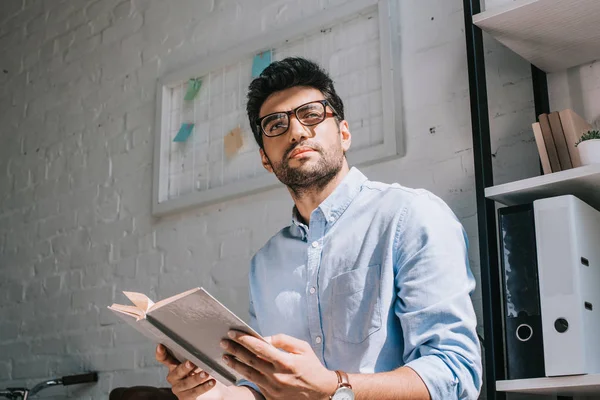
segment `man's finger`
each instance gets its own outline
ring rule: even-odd
[[[180,364],[178,360],[171,356],[165,347],[160,343],[157,347],[155,355],[156,360],[168,367],[170,373]]]
[[[167,377],[167,381],[173,385],[177,384],[181,380],[187,377],[190,373],[196,369],[195,365],[189,361],[180,364],[173,370],[169,373]]]
[[[284,354],[268,343],[262,340],[241,332],[235,331],[231,331],[227,334],[231,339],[247,349],[252,353],[273,364],[277,364],[283,360]]]
[[[282,334],[277,334],[269,338],[269,341],[273,347],[283,350],[289,353],[297,354],[301,354],[306,352],[307,346],[306,342],[288,335]]]
[[[185,392],[186,399],[187,398],[189,398],[194,399],[214,388],[217,382],[213,379],[211,379],[206,382],[196,387]]]
[[[264,375],[255,369],[237,360],[233,357],[229,355],[226,355],[222,357],[228,366],[229,366],[239,373],[248,380],[260,387],[267,386],[269,383]]]
[[[196,387],[205,383],[210,379],[210,376],[204,371],[197,374],[189,376],[185,378],[180,380],[172,386],[172,390],[174,393],[178,393],[186,391],[192,389],[196,388]]]
[[[225,352],[236,357],[238,360],[264,374],[270,374],[274,370],[273,365],[269,362],[264,360],[253,353],[241,345],[233,341],[229,340],[222,340],[221,346]]]

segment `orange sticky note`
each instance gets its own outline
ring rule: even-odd
[[[239,150],[243,145],[243,132],[239,126],[229,132],[224,138],[224,150],[227,157],[229,159],[236,155]]]

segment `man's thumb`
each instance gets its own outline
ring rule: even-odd
[[[283,334],[279,334],[269,337],[269,342],[275,347],[290,353],[299,354],[304,353],[307,347],[307,343],[303,341],[293,337]]]

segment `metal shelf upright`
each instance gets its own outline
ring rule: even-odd
[[[496,213],[495,202],[485,197],[485,188],[493,186],[493,172],[487,86],[485,67],[484,48],[482,30],[473,24],[473,16],[481,12],[480,0],[463,0],[464,6],[465,33],[467,53],[472,130],[478,223],[483,312],[484,342],[484,355],[485,387],[488,400],[506,400],[506,393],[496,391],[496,381],[505,379],[505,370],[503,332],[503,320],[501,275],[497,247]],[[546,73],[531,65],[535,113],[536,116],[550,111]]]

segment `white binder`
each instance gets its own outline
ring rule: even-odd
[[[551,376],[600,373],[600,212],[572,195],[566,195],[534,201],[534,206],[543,338],[546,375]]]

